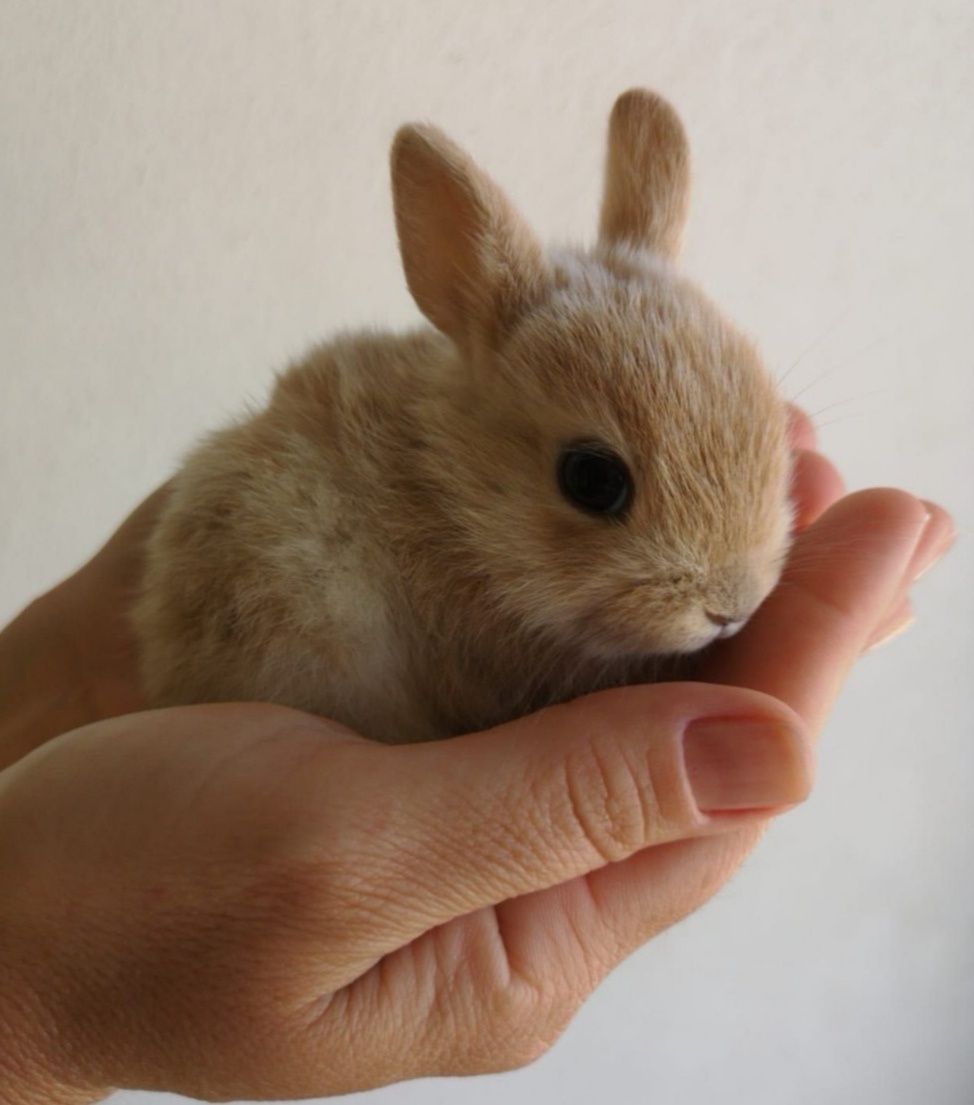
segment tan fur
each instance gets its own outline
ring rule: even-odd
[[[637,90],[621,96],[612,114],[599,244],[591,251],[543,251],[494,183],[434,127],[402,128],[392,148],[393,195],[405,273],[418,305],[441,332],[347,335],[321,347],[281,376],[267,409],[212,437],[187,460],[151,542],[144,590],[135,612],[147,689],[158,704],[229,699],[270,700],[325,714],[379,740],[407,742],[473,730],[594,689],[651,677],[660,658],[701,649],[717,634],[704,610],[747,617],[776,582],[790,531],[784,407],[753,349],[671,265],[686,211],[687,155],[682,129],[671,108],[655,95]],[[555,474],[560,449],[576,440],[604,441],[628,462],[637,490],[624,521],[585,515],[561,497]]]
[[[689,198],[689,156],[685,134],[679,118],[668,103],[653,93],[640,89],[632,89],[618,98],[611,113],[606,157],[605,186],[600,221],[600,240],[608,245],[631,245],[656,251],[672,259],[678,254]]]

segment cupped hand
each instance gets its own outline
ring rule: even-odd
[[[98,722],[59,737],[0,774],[0,959],[3,968],[0,1077],[14,1101],[90,1101],[113,1086],[167,1089],[207,1098],[316,1096],[364,1088],[419,1075],[496,1070],[520,1064],[545,1050],[593,987],[627,953],[704,902],[736,869],[769,815],[803,799],[809,787],[811,744],[852,662],[901,608],[910,582],[950,539],[946,515],[899,491],[871,491],[837,501],[801,533],[783,583],[741,634],[704,658],[697,682],[634,687],[587,697],[485,733],[429,745],[375,746],[325,721],[272,706],[228,705],[150,712]],[[811,452],[795,491],[799,516],[805,525],[842,489],[832,469]]]

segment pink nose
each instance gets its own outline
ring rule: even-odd
[[[733,617],[714,613],[709,611],[705,611],[706,616],[710,622],[718,627],[718,632],[716,636],[721,639],[733,636],[742,627],[746,620],[746,616],[741,616]]]
[[[724,615],[705,610],[705,616],[714,624],[722,628],[743,619],[737,617]]]

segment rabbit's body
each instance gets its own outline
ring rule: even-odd
[[[633,111],[648,149],[673,137],[674,119],[662,102],[637,92],[617,104],[600,243],[593,251],[541,252],[492,184],[436,131],[409,129],[398,138],[392,166],[401,244],[410,289],[437,328],[406,335],[357,334],[324,345],[280,377],[267,409],[207,440],[183,466],[149,548],[145,586],[135,612],[148,694],[157,704],[234,699],[268,700],[327,715],[370,737],[390,741],[420,740],[477,729],[585,692],[650,677],[661,657],[694,650],[746,618],[775,582],[789,531],[784,409],[752,349],[668,261],[685,203],[677,191],[685,167],[664,164],[651,214],[626,193],[631,173],[612,173],[612,157],[634,146],[624,135]]]
[[[429,329],[406,338],[356,334],[319,348],[282,378],[268,410],[214,435],[193,454],[175,481],[166,512],[150,543],[149,582],[138,609],[151,699],[157,704],[244,699],[275,701],[331,717],[362,733],[399,741],[427,739],[491,724],[598,687],[630,682],[652,662],[640,657],[613,663],[585,653],[583,638],[574,652],[543,629],[530,630],[503,609],[503,601],[437,491],[442,474],[430,469],[425,410],[452,402],[449,363],[454,354],[447,341]]]

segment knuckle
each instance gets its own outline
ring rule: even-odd
[[[535,1062],[549,1050],[551,1043],[538,1034],[535,1029],[513,1040],[505,1041],[494,1050],[492,1057],[483,1073],[502,1073],[521,1069]]]
[[[437,994],[428,1016],[424,1018],[425,1030],[418,1052],[439,1053],[438,1073],[456,1075],[497,1073],[525,1067],[543,1055],[554,1043],[594,985],[589,972],[575,970],[574,956],[563,970],[541,969],[506,958],[506,965],[499,971],[492,953],[493,980],[485,985],[484,962],[472,967],[467,959],[459,977],[453,977]],[[459,980],[464,977],[476,987],[472,991]]]
[[[490,1036],[493,1041],[493,1070],[500,1071],[519,1069],[533,1063],[546,1053],[557,1039],[581,1002],[581,998],[571,993],[563,986],[530,987],[525,984],[520,995],[504,1005],[503,1011],[495,1015]]]
[[[484,1012],[468,1040],[469,1050],[462,1064],[463,1072],[481,1074],[506,1072],[522,1068],[536,1061],[551,1047],[572,1013],[562,995],[556,997],[524,984],[505,988]]]
[[[600,737],[568,753],[563,763],[563,790],[566,814],[576,834],[606,863],[620,861],[648,844],[656,805],[652,782],[644,765],[640,770],[631,754],[616,739]]]

